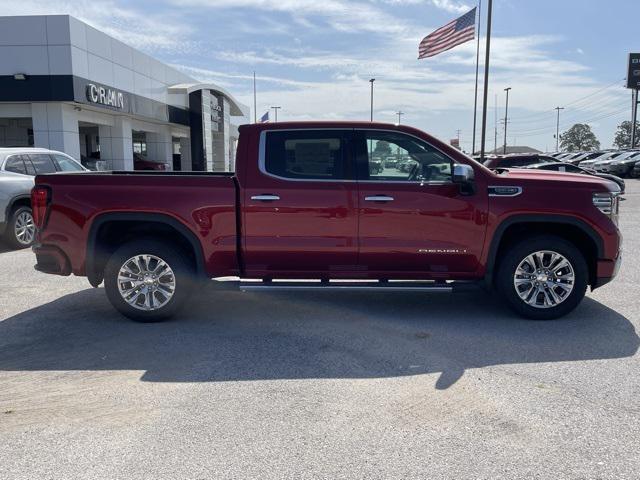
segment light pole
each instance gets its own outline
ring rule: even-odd
[[[373,118],[374,92],[374,83],[376,79],[375,78],[371,78],[369,81],[371,85],[371,96],[370,117],[370,121],[373,122]]]
[[[487,24],[486,37],[486,46],[484,76],[483,99],[482,127],[481,134],[481,145],[480,149],[481,163],[483,163],[485,159],[486,126],[487,112],[489,71],[491,27],[492,21],[492,4],[493,0],[488,0]]]
[[[555,108],[557,112],[557,117],[556,136],[556,152],[559,151],[559,127],[560,111],[564,109],[564,107],[559,107],[559,106]]]
[[[278,110],[281,109],[281,106],[271,106],[270,108],[274,110],[275,117],[274,119],[274,123],[277,123],[278,119]]]
[[[405,112],[399,111],[395,113],[398,115],[398,125],[402,124],[401,123],[401,116],[405,114],[403,113]]]
[[[507,135],[508,113],[509,91],[511,90],[511,86],[504,89],[506,93],[505,115],[504,135],[503,152],[505,154],[506,154],[507,146]]]

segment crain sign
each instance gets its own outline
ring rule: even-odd
[[[87,99],[91,102],[120,109],[124,109],[124,94],[121,92],[114,89],[104,87],[93,84],[88,84],[86,88],[86,93]]]

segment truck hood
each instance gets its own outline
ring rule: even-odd
[[[608,191],[615,192],[619,191],[618,185],[614,182],[594,175],[551,171],[532,169],[505,169],[498,172],[496,176],[508,182],[521,181],[530,184],[533,182],[546,182],[549,186],[566,187],[574,187],[591,188],[597,191]]]

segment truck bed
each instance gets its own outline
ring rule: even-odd
[[[46,229],[42,231],[41,243],[62,245],[73,273],[83,276],[86,272],[85,258],[88,240],[98,227],[103,229],[106,221],[123,221],[141,225],[140,235],[145,235],[144,226],[151,221],[161,221],[185,229],[201,247],[206,269],[205,273],[213,276],[238,273],[238,265],[236,252],[237,228],[236,216],[237,188],[236,179],[232,173],[192,172],[150,172],[146,171],[130,172],[103,172],[38,175],[35,183],[50,188],[52,194]]]

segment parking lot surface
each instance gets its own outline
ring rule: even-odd
[[[133,324],[110,307],[102,289],[92,289],[83,278],[43,275],[33,271],[34,257],[30,250],[0,252],[0,479],[60,479],[361,478],[505,478],[636,479],[640,470],[640,256],[640,181],[630,179],[620,215],[626,256],[618,279],[588,296],[578,309],[564,319],[548,322],[523,321],[482,291],[456,294],[392,293],[245,293],[212,288],[193,299],[180,319],[160,324]]]

